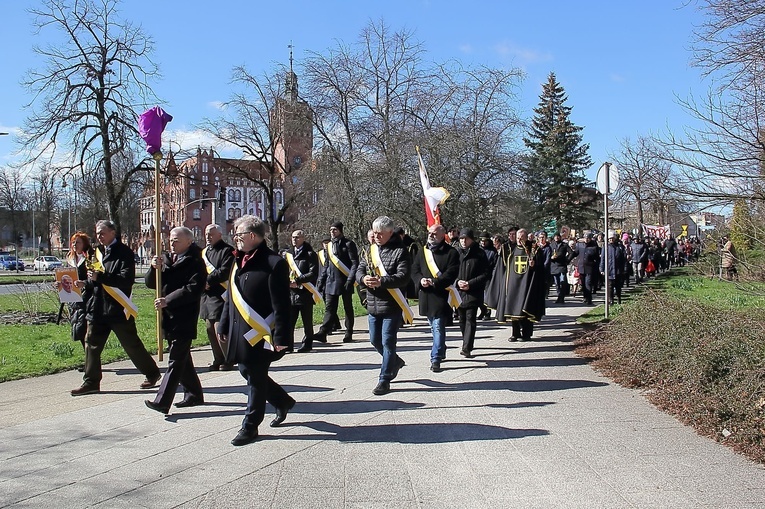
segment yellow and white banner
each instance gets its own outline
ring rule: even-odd
[[[102,288],[123,307],[126,318],[132,317],[136,319],[138,312],[136,305],[132,302],[131,297],[126,295],[121,289],[114,287],[102,284]],[[95,250],[96,258],[103,268],[103,253],[98,249]]]
[[[322,300],[322,298],[316,287],[311,282],[305,282],[300,284],[311,293],[313,298],[314,304],[319,304]],[[299,269],[292,253],[285,252],[285,257],[292,271],[298,277],[302,277],[303,275]]]
[[[202,251],[203,258],[206,268],[208,275],[213,272],[216,268],[211,262],[208,258],[207,253],[208,248],[206,246]],[[228,285],[228,281],[223,281],[219,283],[225,290],[221,295],[221,298],[225,300],[227,296]]]
[[[264,349],[274,351],[273,339],[271,335],[274,327],[275,317],[273,313],[264,319],[264,318],[248,305],[242,296],[235,282],[236,275],[238,272],[238,267],[234,263],[229,282],[229,290],[231,294],[231,299],[242,317],[251,328],[251,330],[244,334],[244,337],[252,347],[262,340],[265,341]]]
[[[438,268],[432,252],[427,246],[424,246],[423,251],[426,263],[433,277],[436,278],[440,277],[442,273]],[[453,308],[457,308],[461,305],[462,301],[460,294],[456,287],[453,284],[447,287],[449,294],[449,305]]]
[[[405,322],[410,324],[413,323],[414,318],[414,314],[405,297],[399,288],[387,288],[388,291],[392,296],[402,310]],[[379,251],[379,247],[375,244],[373,244],[370,249],[370,253],[373,265],[371,268],[379,277],[386,277],[388,274],[382,263]]]

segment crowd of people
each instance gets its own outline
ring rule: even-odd
[[[593,305],[593,296],[607,279],[610,303],[621,303],[621,288],[699,256],[699,243],[694,239],[645,239],[627,234],[589,232],[578,239],[563,238],[560,233],[534,232],[513,225],[504,235],[433,225],[427,229],[427,242],[421,245],[385,215],[374,220],[362,248],[345,236],[342,221],[332,223],[319,251],[314,250],[301,229],[291,233],[291,246],[277,254],[266,242],[266,225],[257,216],[245,215],[234,221],[233,246],[225,242],[220,226],[212,224],[205,228],[206,248],[198,247],[190,229],[178,226],[170,232],[168,252],[153,257],[145,281],[148,288],[155,288],[159,271],[161,284],[154,306],[162,315],[162,329],[169,346],[168,366],[164,376],[138,336],[135,324],[137,310],[130,297],[135,278],[135,261],[131,250],[121,242],[111,221],[98,221],[95,230],[97,246],[81,231],[72,236],[68,263],[77,269],[76,287],[82,290],[83,302],[70,305],[72,338],[82,343],[85,351],[83,384],[70,392],[75,397],[99,392],[102,377],[100,354],[112,330],[134,364],[145,377],[139,388],[152,389],[161,383],[154,398],[145,400],[146,406],[163,414],[169,413],[180,385],[184,397],[174,405],[179,408],[204,404],[203,388],[192,360],[191,345],[197,334],[197,320],[203,319],[213,355],[210,371],[238,369],[248,387],[248,401],[242,425],[231,444],[244,445],[257,439],[268,401],[276,409],[271,427],[282,425],[296,401],[269,375],[269,366],[289,352],[308,353],[342,327],[337,313],[341,299],[345,314],[343,343],[354,342],[354,293],[368,311],[369,341],[382,359],[374,396],[391,392],[391,383],[406,364],[397,351],[398,331],[416,318],[408,299],[418,299],[419,315],[427,319],[432,339],[430,371],[440,373],[447,353],[447,327],[457,321],[462,341],[459,354],[469,359],[473,354],[478,320],[489,320],[494,310],[496,322],[512,326],[511,341],[531,341],[535,325],[545,314],[549,290],[554,287],[559,306],[580,293],[583,304]],[[326,309],[318,330],[314,331],[313,307],[323,301]],[[297,349],[294,338],[298,317],[302,318],[303,338]]]

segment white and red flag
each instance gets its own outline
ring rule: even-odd
[[[424,163],[420,154],[419,147],[416,146],[421,184],[423,189],[426,216],[427,220],[427,226],[429,227],[435,224],[441,224],[439,207],[448,199],[450,195],[448,191],[441,187],[431,187]]]

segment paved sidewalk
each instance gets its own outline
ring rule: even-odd
[[[570,339],[575,317],[587,310],[575,304],[551,307],[533,342],[508,343],[509,327],[481,321],[473,360],[460,358],[457,328],[449,328],[450,346],[443,373],[429,372],[429,329],[423,319],[402,331],[398,350],[407,363],[387,396],[372,396],[379,368],[379,356],[366,341],[366,332],[356,333],[357,344],[341,344],[338,334],[309,354],[291,354],[273,366],[272,375],[299,401],[281,428],[268,428],[274,410],[269,407],[259,442],[237,448],[229,443],[239,429],[246,399],[238,372],[200,372],[208,404],[181,411],[175,408],[166,419],[142,404],[154,392],[138,390],[142,378],[128,361],[107,366],[101,394],[74,398],[68,392],[79,384],[81,373],[73,372],[0,384],[0,507],[61,508],[99,507],[110,508],[220,507],[295,508],[631,508],[765,507],[765,469],[706,439],[650,405],[638,391],[621,388],[598,374],[572,353]],[[195,361],[203,370],[210,360],[209,348],[193,352]]]

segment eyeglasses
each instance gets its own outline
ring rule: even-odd
[[[235,232],[232,239],[243,238],[244,235],[248,234],[252,234],[254,233],[250,231],[247,231],[243,232]]]

